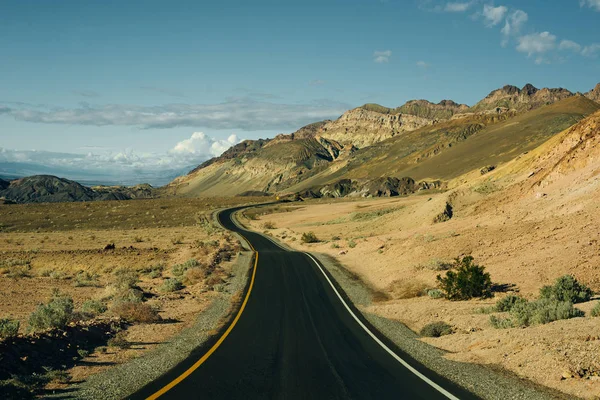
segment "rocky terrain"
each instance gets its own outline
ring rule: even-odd
[[[37,175],[11,181],[0,180],[0,198],[17,203],[54,202],[72,202],[106,200],[126,200],[142,198],[151,198],[156,195],[157,191],[151,186],[147,184],[143,184],[130,187],[117,186],[113,187],[101,186],[90,188],[70,180],[47,175]]]
[[[600,102],[600,82],[596,87],[585,94],[585,96],[591,100],[598,102]]]
[[[447,359],[501,367],[523,378],[561,391],[569,398],[597,399],[600,395],[600,341],[598,335],[600,272],[597,267],[600,260],[599,206],[600,184],[600,111],[596,111],[527,152],[522,153],[496,168],[470,171],[451,180],[447,191],[419,196],[396,198],[330,200],[320,199],[305,203],[285,205],[245,222],[300,250],[327,254],[349,269],[352,276],[366,282],[376,294],[375,302],[363,310],[368,313],[400,321],[417,333],[429,324],[443,322],[450,326],[449,333],[440,337],[422,337],[421,340],[445,350]],[[519,296],[531,302],[540,297],[544,286],[551,285],[563,275],[570,275],[594,291],[597,295],[576,303],[577,315],[517,327],[493,325],[494,319],[511,317],[510,313],[496,308],[500,301],[510,296]],[[436,276],[444,274],[454,258],[468,254],[489,272],[494,285],[492,298],[453,301],[438,297]],[[302,236],[312,232],[311,243],[305,243]],[[347,186],[340,185],[329,190],[344,191]]]
[[[539,89],[530,84],[526,84],[521,90],[517,86],[507,85],[502,88],[493,91],[486,97],[471,108],[470,111],[474,112],[487,110],[502,109],[522,111],[531,110],[546,105],[574,96],[574,93],[562,88],[547,88]]]
[[[600,107],[594,100],[598,93],[598,87],[583,96],[564,89],[538,89],[529,84],[520,89],[509,85],[494,91],[472,108],[447,100],[436,104],[423,100],[414,100],[394,109],[374,104],[368,104],[349,111],[336,120],[316,122],[290,134],[279,135],[274,138],[243,142],[227,151],[222,156],[211,159],[188,174],[173,181],[166,189],[169,194],[189,196],[237,195],[249,191],[284,194],[292,192],[322,196],[321,191],[343,180],[353,180],[355,188],[351,193],[369,196],[379,193],[395,193],[396,191],[362,188],[357,187],[375,179],[400,179],[409,177],[417,182],[447,181],[469,171],[509,161],[520,153],[533,149],[555,134],[574,124]]]

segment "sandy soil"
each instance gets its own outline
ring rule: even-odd
[[[584,317],[522,329],[494,329],[489,322],[490,315],[476,312],[479,308],[493,305],[505,293],[497,293],[495,299],[458,302],[416,296],[413,291],[434,288],[439,265],[461,255],[472,255],[477,263],[485,266],[493,281],[528,298],[536,297],[540,288],[564,274],[572,274],[595,291],[600,291],[600,204],[600,178],[593,166],[548,182],[542,189],[530,183],[531,177],[499,174],[472,180],[447,193],[415,195],[407,198],[367,199],[340,202],[319,200],[293,204],[246,222],[257,229],[268,232],[295,248],[328,254],[335,257],[368,284],[385,295],[388,299],[373,304],[367,311],[401,321],[417,332],[428,323],[442,320],[454,326],[455,333],[446,337],[422,339],[449,352],[447,357],[461,361],[497,364],[521,376],[570,394],[586,398],[600,398],[600,359],[599,320],[588,316],[595,301],[576,305],[588,314]],[[433,218],[444,210],[446,202],[453,204],[454,216],[448,222],[434,223]],[[313,244],[301,244],[301,234],[313,231],[322,242]]]

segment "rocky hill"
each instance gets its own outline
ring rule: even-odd
[[[600,83],[598,84],[597,84],[595,88],[586,93],[585,96],[591,100],[600,103]]]
[[[502,88],[493,91],[468,111],[477,112],[499,109],[514,110],[520,112],[532,110],[542,106],[551,104],[569,97],[574,96],[574,93],[562,88],[547,88],[539,89],[530,84],[526,84],[521,90],[517,86],[507,85]]]
[[[107,200],[128,200],[138,198],[149,198],[156,195],[156,190],[147,184],[130,187],[98,187],[90,188],[82,185],[77,182],[66,179],[48,175],[38,175],[23,178],[11,181],[6,181],[0,180],[0,198],[13,202],[18,203],[61,202],[73,202]]]

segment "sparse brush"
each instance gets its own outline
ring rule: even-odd
[[[8,318],[2,318],[0,321],[0,338],[4,339],[8,339],[17,336],[19,329],[21,323],[17,320]]]
[[[439,321],[437,322],[433,322],[426,325],[420,330],[420,335],[426,337],[439,337],[453,333],[452,327],[444,322]]]
[[[200,266],[200,263],[195,259],[190,259],[184,263],[175,265],[173,266],[171,271],[173,275],[177,277],[181,277],[187,270],[191,268],[195,268]]]
[[[174,292],[180,290],[184,287],[182,283],[179,279],[171,278],[167,278],[169,279],[165,279],[161,286],[160,285],[159,291],[166,293]]]
[[[98,279],[99,275],[95,274],[91,274],[86,271],[81,271],[75,275],[75,279],[73,285],[76,287],[99,287],[100,285]]]
[[[540,298],[554,299],[560,301],[566,301],[574,304],[589,301],[593,295],[593,291],[585,285],[580,283],[571,275],[565,275],[558,278],[552,286],[545,286],[540,289]]]
[[[202,281],[206,278],[207,274],[208,271],[206,271],[202,268],[194,268],[187,270],[184,274],[184,282],[189,285],[193,285]]]
[[[86,358],[91,353],[87,350],[83,349],[78,349],[77,351],[78,355],[82,358]]]
[[[490,319],[491,325],[497,328],[516,327],[525,327],[533,325],[546,324],[554,321],[584,316],[583,311],[574,308],[572,303],[567,301],[560,301],[555,299],[541,298],[533,302],[521,301],[521,300],[514,302],[509,312],[511,318],[503,319],[492,316]]]
[[[596,303],[592,309],[590,315],[593,317],[599,317],[600,315],[600,302],[596,302]]]
[[[31,266],[27,264],[28,265],[25,265],[15,266],[9,269],[6,275],[7,277],[15,279],[26,278],[30,278],[31,276]]]
[[[55,290],[49,303],[45,304],[39,305],[37,309],[30,315],[28,323],[28,330],[34,332],[41,331],[52,328],[63,328],[69,321],[73,313],[74,306],[73,303],[73,299],[69,296],[60,294],[57,290]]]
[[[67,384],[71,381],[72,377],[67,371],[59,370],[54,370],[49,367],[44,375],[45,380],[50,383]]]
[[[107,345],[111,347],[115,347],[123,349],[127,349],[131,347],[131,343],[126,339],[126,332],[124,331],[119,331],[121,332],[117,332],[115,336],[107,341]]]
[[[433,299],[439,299],[444,297],[444,296],[443,292],[439,289],[431,289],[427,291],[428,298],[429,297]]]
[[[499,300],[495,305],[494,310],[498,312],[508,312],[512,310],[517,304],[527,303],[527,300],[522,297],[515,295],[511,294]]]
[[[276,225],[272,222],[268,221],[263,224],[263,228],[269,230],[276,229]]]
[[[134,236],[134,240],[136,243],[140,243],[144,241],[142,237],[138,236],[136,236],[135,238]]]
[[[141,303],[144,297],[144,293],[140,289],[134,288],[127,288],[125,289],[117,289],[117,292],[112,296],[114,304],[121,303]]]
[[[407,299],[422,296],[426,294],[428,286],[424,282],[416,280],[396,280],[391,283],[388,287],[387,291],[392,294],[392,297],[398,299]]]
[[[86,301],[82,304],[82,305],[81,309],[83,313],[93,316],[96,316],[101,314],[107,311],[107,306],[102,302],[98,300],[95,300],[91,299]]]
[[[354,240],[353,240],[352,239],[347,241],[347,246],[350,248],[355,248],[357,244]]]
[[[113,273],[115,277],[113,283],[113,284],[117,289],[122,290],[135,287],[139,281],[139,277],[136,271],[126,268],[118,268]]]
[[[174,245],[180,245],[184,243],[185,236],[179,236],[171,239],[171,243]]]
[[[313,232],[306,232],[302,234],[301,241],[303,243],[316,243],[320,241],[317,237]]]
[[[156,310],[154,309],[147,303],[121,302],[112,307],[111,312],[115,315],[131,323],[152,323],[160,321],[162,319]]]

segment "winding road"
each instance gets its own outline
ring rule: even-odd
[[[135,399],[394,399],[473,399],[475,396],[433,373],[404,355],[390,342],[375,331],[352,306],[344,302],[325,270],[307,253],[287,251],[261,234],[240,228],[232,220],[231,215],[240,208],[220,212],[219,219],[224,227],[245,237],[257,253],[249,291],[240,313],[226,332],[211,349],[201,349],[164,376],[148,385],[134,395]]]

